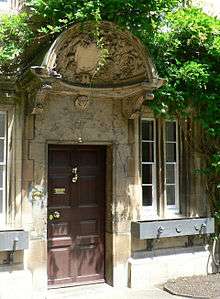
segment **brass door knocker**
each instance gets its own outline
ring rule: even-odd
[[[76,183],[78,179],[78,175],[77,171],[78,171],[77,167],[73,167],[72,172],[74,176],[73,175],[72,182],[75,183]]]

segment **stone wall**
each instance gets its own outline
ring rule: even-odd
[[[107,146],[106,229],[105,235],[106,253],[106,282],[115,286],[125,286],[129,284],[135,287],[134,276],[142,261],[143,270],[149,268],[143,259],[134,261],[129,260],[130,256],[146,253],[149,246],[148,241],[134,239],[130,233],[131,220],[140,220],[141,214],[141,183],[139,161],[139,120],[127,120],[123,115],[121,100],[108,98],[104,99],[89,98],[87,106],[84,110],[80,109],[71,96],[62,96],[50,94],[47,101],[47,106],[41,114],[26,117],[25,136],[24,144],[28,151],[24,153],[24,165],[28,165],[28,171],[24,167],[24,185],[23,212],[23,225],[30,231],[31,245],[27,257],[27,263],[33,274],[33,283],[36,291],[39,295],[47,289],[47,237],[46,233],[47,227],[47,144],[77,144],[82,146],[86,144],[101,144]],[[189,248],[189,239],[184,237],[156,240],[152,254],[158,254],[158,249],[173,250],[181,249],[183,253],[189,252],[189,256],[193,257],[192,253],[193,247]],[[197,193],[198,198],[188,210],[192,212],[191,216],[196,216],[195,211],[199,211],[199,206],[201,193]],[[206,244],[206,240],[202,238],[194,238],[194,245],[199,246]],[[39,198],[32,197],[35,190],[40,190],[43,196]],[[208,253],[204,253],[199,261],[204,264]],[[172,266],[176,269],[178,263],[174,258]]]
[[[6,178],[7,182],[6,187],[7,191],[6,196],[5,225],[0,225],[0,231],[22,229],[22,153],[23,123],[24,109],[23,104],[20,100],[16,92],[16,85],[13,79],[9,80],[0,78],[0,110],[7,112],[7,143],[6,147],[7,157]],[[30,299],[32,291],[32,274],[27,268],[25,261],[27,251],[19,250],[13,254],[13,261],[9,264],[9,251],[4,251],[0,252],[0,299],[7,299],[16,298],[21,299]],[[25,288],[27,293],[22,292]]]
[[[107,146],[107,178],[106,211],[106,280],[111,284],[122,284],[126,285],[127,279],[127,261],[130,254],[130,223],[134,209],[136,209],[133,195],[134,185],[134,179],[128,168],[129,162],[132,158],[132,147],[129,142],[128,129],[128,121],[122,114],[122,104],[120,100],[90,98],[86,110],[80,110],[70,96],[62,97],[58,95],[50,95],[47,103],[47,107],[42,114],[27,117],[25,126],[26,130],[24,143],[27,152],[23,151],[24,159],[24,165],[28,165],[24,170],[24,175],[23,224],[30,232],[31,244],[27,259],[28,266],[33,272],[33,278],[42,281],[38,283],[37,289],[42,284],[42,290],[47,287],[47,281],[46,277],[47,271],[46,249],[47,245],[47,163],[47,148],[48,144],[79,144],[82,146],[85,144],[101,144]],[[33,191],[40,190],[43,195],[41,198],[33,198]]]

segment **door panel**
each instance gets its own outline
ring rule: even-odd
[[[48,281],[49,285],[60,284],[77,284],[87,282],[99,281],[104,279],[104,224],[105,202],[105,147],[101,146],[54,146],[49,146],[48,186]]]

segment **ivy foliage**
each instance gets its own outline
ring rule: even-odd
[[[128,29],[140,37],[144,40],[149,40],[153,37],[153,33],[159,24],[162,16],[175,7],[177,7],[183,0],[138,0],[80,0],[26,0],[24,9],[24,13],[17,15],[13,15],[0,17],[0,70],[11,72],[12,71],[18,71],[23,59],[27,65],[29,59],[34,57],[43,44],[51,41],[61,32],[70,26],[78,22],[88,21],[93,21],[97,23],[102,20],[108,20]],[[27,50],[31,47],[32,51]]]
[[[207,164],[207,168],[200,170],[200,173],[207,174],[208,184],[207,189],[213,210],[218,214],[220,220],[220,20],[205,14],[200,9],[191,7],[177,10],[175,13],[168,13],[162,22],[160,28],[154,36],[154,40],[153,53],[159,74],[167,80],[167,84],[157,91],[153,107],[156,112],[165,117],[169,115],[192,117],[203,127],[205,134],[199,150],[203,153],[203,157]]]
[[[220,90],[219,86],[220,80],[220,21],[203,13],[200,9],[192,8],[188,8],[179,10],[173,14],[169,13],[163,23],[161,29],[157,34],[154,41],[154,55],[158,58],[155,60],[160,75],[167,79],[167,83],[164,88],[159,91],[161,105],[167,103],[167,111],[165,108],[164,112],[171,112],[177,108],[183,111],[193,104],[197,109],[201,104],[200,111],[205,119],[213,120],[213,126],[208,128],[210,134],[219,134],[219,124],[218,119],[214,118],[210,113],[209,105],[211,104],[215,112],[219,112],[219,101],[216,100],[219,98]],[[219,113],[215,113],[216,118]]]
[[[150,34],[160,22],[162,15],[163,15],[175,7],[178,7],[182,1],[178,0],[142,0],[138,1],[134,0],[85,0],[60,0],[56,1],[52,0],[47,1],[39,0],[28,0],[28,4],[32,12],[39,17],[44,25],[41,29],[44,33],[53,32],[60,32],[65,27],[72,23],[81,22],[88,20],[97,20],[95,21],[104,20],[111,21],[121,26],[127,27],[129,29],[134,33],[144,36],[146,33]],[[50,16],[50,21],[48,25],[48,16]]]
[[[21,57],[27,44],[32,40],[33,36],[33,32],[29,26],[28,17],[27,13],[24,12],[17,15],[9,16],[4,16],[6,15],[1,16],[0,21],[0,69],[1,71],[1,66],[5,66],[10,69],[14,64],[19,65],[21,61]]]

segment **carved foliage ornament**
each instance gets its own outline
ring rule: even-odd
[[[126,31],[122,31],[112,24],[108,22],[105,22],[100,25],[101,34],[103,38],[104,46],[107,50],[108,54],[103,67],[97,72],[97,67],[101,58],[101,51],[97,46],[93,36],[91,33],[91,24],[87,23],[84,27],[77,25],[64,32],[63,34],[51,50],[47,63],[47,68],[56,70],[57,73],[61,74],[62,78],[68,82],[81,84],[83,83],[101,85],[100,86],[125,84],[137,82],[146,81],[152,75],[150,69],[152,68],[151,63],[144,47],[139,41],[138,39]]]
[[[87,109],[89,104],[89,98],[86,96],[78,96],[75,100],[75,105],[77,109],[78,107],[78,110],[82,110],[83,111]]]
[[[28,109],[29,113],[34,114],[39,114],[43,113],[47,105],[48,95],[48,90],[52,89],[52,86],[48,84],[44,83],[46,84],[40,84],[40,86],[35,86],[35,88],[31,90],[29,90],[28,95]]]

